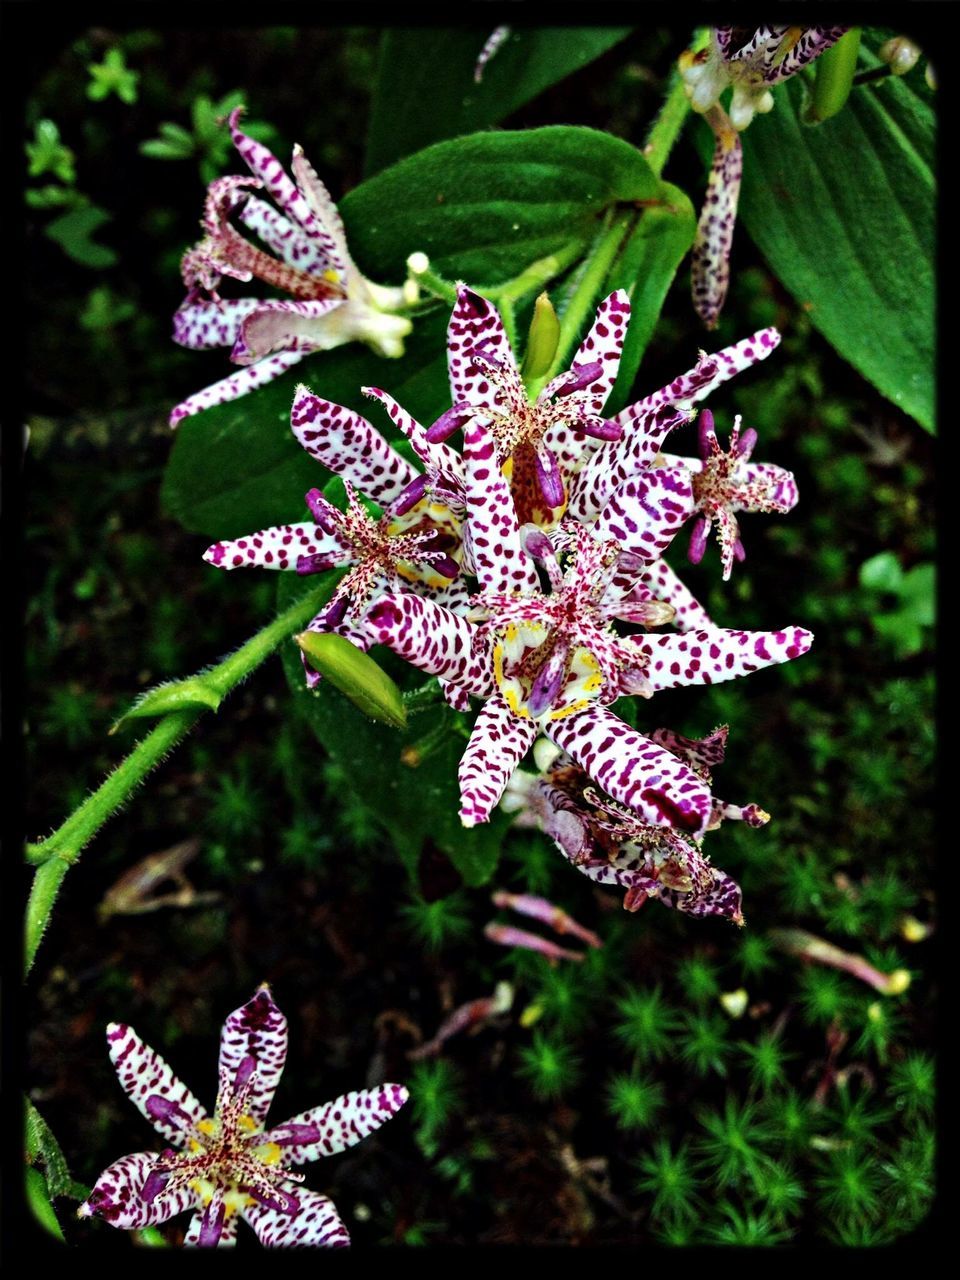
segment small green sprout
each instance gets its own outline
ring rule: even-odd
[[[695,1004],[701,1005],[709,1003],[719,995],[720,985],[716,975],[715,965],[702,954],[695,953],[680,960],[677,966],[677,978],[688,1000]]]
[[[741,1041],[738,1047],[742,1056],[748,1061],[748,1069],[751,1085],[756,1089],[765,1093],[786,1080],[786,1064],[793,1056],[785,1051],[780,1035],[772,1030],[767,1029],[760,1032],[755,1042]]]
[[[819,1202],[822,1209],[835,1216],[864,1219],[875,1217],[879,1208],[880,1179],[874,1152],[855,1147],[841,1149],[828,1155],[826,1169],[813,1180],[820,1193]]]
[[[409,1084],[416,1141],[428,1159],[433,1159],[439,1147],[439,1137],[462,1102],[462,1090],[459,1070],[448,1060],[441,1057],[416,1062],[411,1070]]]
[[[99,64],[88,64],[90,79],[86,92],[88,98],[95,101],[101,101],[114,94],[127,105],[136,104],[139,73],[126,67],[123,51],[118,47],[113,47],[107,51],[103,62]]]
[[[469,904],[466,895],[459,889],[448,895],[429,902],[419,895],[414,895],[409,902],[399,907],[399,914],[405,925],[414,935],[423,947],[432,954],[437,954],[446,947],[469,936],[474,931],[468,913]]]
[[[721,1189],[749,1180],[755,1182],[762,1164],[769,1159],[761,1152],[759,1144],[767,1140],[769,1135],[756,1104],[749,1102],[740,1103],[733,1095],[727,1095],[722,1112],[711,1109],[702,1109],[697,1116],[707,1135],[698,1140],[697,1149],[714,1171],[716,1185]]]
[[[651,1212],[654,1217],[691,1218],[699,1212],[699,1201],[696,1193],[702,1182],[690,1153],[688,1142],[682,1141],[674,1151],[666,1138],[659,1138],[650,1150],[639,1157],[637,1165],[641,1175],[636,1182],[637,1190],[645,1196],[652,1196]]]
[[[526,1078],[535,1096],[542,1101],[555,1100],[576,1085],[580,1077],[580,1061],[570,1046],[539,1031],[534,1031],[532,1044],[520,1049],[521,1065],[518,1073]]]
[[[910,1051],[903,1059],[892,1066],[889,1077],[888,1093],[895,1101],[895,1106],[910,1119],[931,1114],[935,1098],[936,1072],[933,1056],[922,1051]]]
[[[652,1127],[665,1104],[664,1086],[652,1078],[631,1074],[616,1074],[609,1079],[606,1094],[606,1107],[609,1114],[614,1118],[618,1128],[629,1130],[640,1130]]]
[[[615,1027],[615,1034],[625,1046],[636,1054],[639,1061],[658,1061],[668,1056],[673,1046],[673,1034],[679,1026],[676,1013],[665,1001],[660,986],[650,988],[631,988],[617,1003],[619,1019]]]
[[[34,140],[25,144],[28,161],[28,178],[34,178],[50,174],[66,185],[71,185],[76,181],[75,158],[73,151],[61,143],[58,126],[50,119],[40,119],[35,126]]]
[[[701,1013],[684,1014],[683,1029],[678,1039],[681,1059],[699,1076],[706,1076],[712,1072],[722,1077],[727,1075],[727,1061],[732,1049],[728,1034],[728,1022],[720,1015]]]
[[[739,939],[739,949],[738,958],[744,977],[748,978],[757,976],[768,970],[774,963],[774,957],[771,945],[761,934],[748,931]]]
[[[746,1210],[742,1213],[726,1201],[719,1209],[726,1217],[726,1221],[711,1225],[709,1232],[711,1238],[718,1243],[742,1246],[771,1246],[787,1242],[793,1234],[782,1226],[774,1216],[766,1211],[755,1212]]]
[[[754,1189],[758,1198],[772,1217],[781,1223],[798,1215],[806,1195],[803,1184],[799,1181],[790,1167],[773,1160],[765,1160],[756,1167],[754,1178]]]

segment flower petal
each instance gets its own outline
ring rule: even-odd
[[[666,561],[658,559],[644,569],[640,576],[640,582],[650,589],[656,599],[671,605],[675,611],[673,625],[680,631],[711,629],[715,625],[705,610]]]
[[[345,477],[369,498],[383,506],[396,499],[419,475],[413,465],[396,452],[376,428],[360,415],[344,407],[316,396],[303,384],[296,388],[291,415],[291,425],[295,438],[310,455],[330,470]]]
[[[458,490],[463,488],[463,464],[459,454],[451,447],[442,442],[427,441],[425,428],[395,400],[378,387],[361,387],[363,394],[375,399],[383,405],[392,421],[410,442],[414,451],[424,466],[446,474]]]
[[[309,275],[320,276],[332,266],[329,258],[318,243],[309,239],[290,221],[277,212],[271,205],[255,197],[249,197],[237,211],[236,217],[251,230],[290,266]]]
[[[188,1138],[183,1126],[193,1126],[207,1118],[207,1113],[187,1087],[178,1079],[162,1057],[144,1043],[132,1028],[126,1024],[110,1023],[107,1028],[108,1051],[122,1087],[140,1112],[166,1140],[179,1147],[185,1146]],[[182,1124],[175,1124],[158,1113],[159,1109],[149,1104],[150,1099],[161,1097],[168,1108],[174,1108]]]
[[[712,810],[712,796],[702,780],[674,756],[632,729],[607,709],[596,705],[566,718],[545,723],[542,729],[552,741],[575,760],[609,795],[636,810],[646,822],[659,826],[671,826],[694,835],[704,829]]]
[[[279,161],[267,148],[242,132],[237,125],[241,112],[238,108],[230,115],[230,129],[235,146],[251,170],[280,207],[300,228],[309,239],[315,241],[334,268],[346,274],[348,267],[341,259],[335,239],[313,213],[307,201],[284,171]]]
[[[717,325],[729,285],[730,257],[743,169],[742,143],[728,116],[718,104],[704,115],[714,132],[716,141],[711,170],[692,252],[691,278],[694,307],[706,326],[711,329]]]
[[[743,463],[738,473],[738,500],[734,506],[734,510],[788,512],[798,501],[798,487],[793,473],[775,464],[763,463]]]
[[[237,1226],[239,1219],[237,1213],[229,1212],[224,1217],[216,1247],[231,1247],[236,1245],[237,1239]],[[193,1215],[183,1242],[185,1247],[195,1247],[199,1245],[204,1216],[203,1211],[199,1211]]]
[[[290,1193],[299,1205],[298,1211],[292,1214],[254,1204],[245,1206],[240,1212],[256,1232],[261,1244],[267,1247],[344,1247],[350,1244],[349,1235],[330,1198],[299,1187]]]
[[[657,559],[670,544],[678,531],[697,509],[689,472],[683,467],[658,467],[650,468],[626,481],[608,501],[592,527],[597,538],[616,540],[622,548],[649,561]]]
[[[163,1223],[176,1214],[192,1207],[197,1203],[196,1193],[188,1187],[160,1192],[147,1203],[141,1197],[141,1192],[148,1176],[160,1157],[153,1153],[141,1152],[124,1156],[109,1166],[98,1178],[90,1195],[80,1206],[77,1212],[80,1217],[98,1216],[119,1229],[132,1229]]]
[[[250,364],[277,350],[311,352],[319,350],[328,350],[351,340],[354,336],[344,318],[350,305],[343,297],[302,300],[263,300],[241,323],[239,333],[230,356],[235,363]]]
[[[493,393],[485,370],[475,365],[470,357],[471,350],[482,343],[483,353],[491,359],[501,362],[516,373],[516,363],[497,308],[493,303],[461,285],[458,290],[458,299],[452,313],[447,332],[448,366],[452,403],[488,403]]]
[[[268,986],[263,984],[251,1000],[228,1016],[222,1029],[219,1062],[219,1077],[233,1082],[246,1058],[253,1058],[256,1072],[256,1083],[247,1101],[247,1111],[257,1123],[262,1123],[267,1113],[284,1066],[287,1050],[287,1021],[273,1000]]]
[[[522,548],[516,513],[509,486],[498,463],[494,441],[482,419],[474,419],[464,430],[464,457],[470,544],[476,574],[483,589],[501,592],[512,591],[530,592],[538,589],[539,581],[534,563]]]
[[[282,1164],[294,1166],[317,1160],[325,1156],[337,1154],[359,1142],[394,1116],[408,1100],[409,1094],[404,1086],[389,1083],[376,1088],[349,1092],[321,1106],[303,1112],[266,1133],[262,1141],[276,1143],[282,1148]],[[317,1135],[309,1134],[306,1130],[315,1130]],[[300,1141],[291,1141],[291,1137],[299,1137]]]
[[[439,676],[458,685],[474,696],[486,697],[493,688],[492,661],[488,647],[475,626],[462,617],[411,592],[384,593],[373,603],[367,613],[365,623],[371,642],[388,645],[401,657],[428,674]]]
[[[304,358],[306,351],[283,351],[267,357],[196,393],[179,404],[170,412],[169,425],[174,428],[183,418],[195,415],[213,406],[226,403],[249,393],[270,382]]]
[[[569,371],[559,375],[544,388],[542,395],[549,398],[557,388],[563,384],[578,367],[599,363],[600,367],[596,377],[585,387],[576,392],[577,403],[585,416],[596,416],[600,414],[613,389],[617,376],[631,312],[629,297],[624,290],[616,290],[599,304],[594,322],[573,358]]]
[[[275,526],[253,533],[237,540],[219,542],[212,545],[204,552],[203,559],[216,567],[226,570],[251,567],[274,569],[295,569],[299,556],[326,554],[339,554],[342,563],[348,559],[350,552],[344,550],[340,540],[312,523]]]
[[[519,717],[511,711],[499,695],[493,695],[479,713],[458,770],[461,795],[460,817],[465,828],[488,821],[492,810],[499,801],[512,773],[539,734],[535,721]]]
[[[180,345],[189,349],[200,350],[222,347],[232,347],[236,341],[242,321],[263,302],[256,298],[244,298],[233,300],[209,300],[185,303],[173,314],[173,340]]]
[[[620,440],[607,443],[595,450],[571,481],[568,514],[576,520],[591,521],[605,505],[613,493],[628,479],[648,467],[658,453],[663,439],[673,428],[689,420],[689,412],[669,403],[662,403],[634,417],[624,429]],[[621,422],[623,415],[619,415],[615,422]]]
[[[647,635],[639,642],[649,655],[648,675],[655,691],[695,684],[713,684],[743,676],[765,667],[797,658],[808,652],[813,640],[812,634],[802,628],[792,627],[782,631],[771,632],[722,629],[688,632],[682,635]]]
[[[337,247],[340,262],[348,268],[354,268],[348,251],[345,231],[342,220],[334,200],[305,155],[298,143],[294,148],[291,166],[295,180],[312,211],[325,228]]]

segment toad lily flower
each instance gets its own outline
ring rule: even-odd
[[[543,771],[539,776],[517,770],[501,803],[505,810],[516,813],[518,826],[541,826],[568,860],[594,882],[625,888],[624,909],[636,912],[648,898],[657,898],[665,905],[697,917],[719,915],[743,925],[740,889],[728,875],[711,865],[703,853],[700,840],[684,830],[647,823],[638,813],[597,792],[589,776],[568,757],[540,742],[534,754]],[[724,726],[703,740],[691,740],[667,730],[655,730],[649,737],[683,761],[709,785],[711,767],[723,759],[727,730]],[[770,817],[755,804],[741,808],[715,799],[707,831],[719,825],[724,818],[739,818],[756,827],[766,824]]]
[[[498,467],[510,463],[510,489],[522,523],[532,522],[548,526],[555,523],[566,500],[566,485],[588,442],[618,440],[622,428],[601,415],[616,379],[630,312],[629,298],[618,290],[600,304],[594,324],[575,355],[570,368],[547,383],[531,403],[498,311],[493,304],[461,285],[448,330],[448,360],[453,406],[426,431],[427,441],[440,442],[478,416],[489,426],[495,445]]]
[[[410,593],[386,593],[373,603],[365,619],[372,642],[386,644],[420,669],[485,700],[459,768],[463,825],[487,821],[513,771],[541,731],[616,799],[641,813],[645,821],[697,833],[707,825],[714,803],[706,786],[678,757],[630,728],[606,709],[619,695],[638,692],[647,697],[662,689],[727,680],[806,653],[813,637],[801,628],[769,633],[715,629],[681,634],[617,636],[612,625],[616,617],[651,624],[664,619],[645,601],[617,599],[613,587],[617,544],[598,541],[587,527],[557,535],[559,545],[571,548],[567,565],[561,566],[549,537],[537,528],[522,541],[505,476],[496,464],[495,447],[480,417],[466,426],[464,446],[468,516],[480,593],[473,601],[477,612],[468,619]],[[534,556],[540,559],[555,589],[550,594],[540,591]]]
[[[107,1034],[110,1055],[122,1086],[138,1110],[170,1145],[159,1154],[140,1152],[120,1158],[105,1171],[78,1212],[79,1217],[100,1216],[114,1226],[128,1230],[159,1224],[188,1209],[195,1210],[184,1243],[191,1246],[235,1245],[238,1218],[245,1218],[265,1246],[348,1246],[348,1234],[331,1200],[300,1185],[304,1177],[294,1167],[349,1148],[390,1119],[408,1099],[407,1089],[393,1084],[352,1092],[267,1130],[265,1119],[283,1069],[287,1050],[287,1022],[264,984],[251,1000],[227,1018],[221,1037],[217,1104],[211,1118],[166,1064],[128,1025],[110,1024]]]
[[[738,134],[750,124],[755,114],[769,112],[774,104],[771,87],[799,71],[836,42],[847,28],[774,25],[755,29],[728,27],[712,29],[708,48],[696,54],[683,53],[679,65],[692,109],[704,114],[716,140],[710,177],[692,254],[692,288],[695,309],[709,329],[716,326],[729,284],[729,263],[742,175],[742,148]],[[719,103],[720,95],[732,84],[729,115]]]
[[[366,280],[351,258],[341,218],[332,199],[299,147],[293,150],[293,182],[269,150],[239,130],[239,108],[229,116],[233,142],[255,176],[218,178],[209,188],[203,222],[206,237],[183,257],[182,274],[189,293],[174,318],[174,341],[192,349],[231,346],[231,359],[246,368],[188,398],[171,412],[170,424],[243,395],[272,380],[311,352],[330,349],[351,341],[363,341],[381,355],[395,357],[403,354],[403,340],[413,328],[410,319],[397,313],[417,299],[413,285],[389,288]],[[246,283],[255,277],[290,295],[293,299],[221,299],[216,290],[223,275]],[[255,234],[270,252],[252,243],[234,226],[234,221]],[[265,189],[281,212],[251,193],[251,189]]]
[[[427,592],[452,609],[466,610],[468,596],[460,578],[460,521],[449,508],[426,493],[412,495],[422,477],[367,420],[347,408],[323,400],[301,385],[295,395],[291,419],[294,437],[313,458],[342,477],[347,492],[348,509],[342,512],[314,488],[304,497],[314,521],[273,526],[234,540],[217,542],[204,551],[204,560],[223,570],[254,567],[314,574],[340,566],[350,567],[330,602],[306,629],[337,632],[365,651],[370,645],[363,626],[363,613],[370,600],[385,589]],[[370,515],[359,498],[358,490],[384,510],[378,519]],[[314,686],[320,675],[304,661],[307,683]],[[441,489],[439,480],[434,491],[462,504],[453,490]],[[426,446],[429,451],[447,450],[445,446]]]

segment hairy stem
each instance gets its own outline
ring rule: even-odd
[[[683,80],[678,69],[674,67],[669,80],[667,93],[660,110],[648,133],[642,153],[656,176],[661,177],[667,160],[689,114],[690,107]],[[701,28],[695,32],[690,49],[695,54],[706,46],[709,36],[708,28]]]
[[[183,738],[208,708],[196,705],[167,713],[87,799],[50,836],[26,847],[26,861],[37,866],[28,906],[25,938],[27,971],[32,964],[65,873],[109,818],[123,805],[131,793]],[[314,616],[330,591],[329,583],[310,591],[219,664],[192,679],[222,697],[253,672],[282,642],[300,629]]]

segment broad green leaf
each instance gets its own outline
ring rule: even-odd
[[[896,594],[900,591],[903,579],[903,571],[895,553],[886,551],[873,556],[861,565],[859,573],[860,585],[869,589]]]
[[[743,135],[744,175],[739,217],[773,269],[810,316],[813,323],[862,376],[929,431],[934,429],[934,258],[935,190],[933,165],[934,113],[921,77],[913,75],[855,89],[840,114],[812,129],[799,122],[805,88],[795,79],[778,88],[773,112],[757,118]],[[877,65],[876,57],[864,52],[861,65]]]
[[[48,1201],[60,1195],[82,1200],[87,1196],[89,1188],[71,1178],[67,1164],[57,1141],[48,1125],[29,1099],[25,1099],[25,1143],[27,1162],[42,1169],[42,1180],[45,1184]]]
[[[27,1201],[36,1220],[44,1230],[61,1242],[66,1242],[54,1211],[43,1175],[36,1168],[28,1167],[25,1171],[25,1187]]]
[[[553,127],[526,132],[477,135],[435,145],[355,188],[341,205],[352,249],[362,270],[376,280],[402,279],[407,255],[423,249],[443,276],[487,283],[513,278],[534,260],[581,238],[585,246],[596,232],[598,218],[613,205],[673,199],[675,190],[654,176],[638,150],[617,139],[582,127]],[[422,421],[431,422],[449,405],[445,350],[446,306],[417,319],[403,359],[383,361],[356,344],[313,356],[256,394],[211,409],[180,424],[165,477],[163,496],[167,509],[189,530],[225,539],[304,516],[303,493],[324,481],[324,473],[297,444],[288,427],[294,386],[301,380],[326,398],[360,411],[392,438],[386,413],[360,396],[361,385],[381,385]],[[666,288],[663,272],[652,269],[650,289]],[[197,360],[199,388],[210,362]],[[229,372],[225,354],[219,377]]]
[[[45,234],[57,243],[70,258],[82,265],[94,268],[104,268],[117,263],[118,257],[115,251],[94,241],[91,237],[103,225],[112,220],[112,215],[97,205],[87,204],[70,210],[46,226]]]
[[[436,141],[481,129],[496,123],[553,84],[585,66],[628,35],[631,27],[587,27],[519,28],[513,31],[486,67],[481,85],[474,82],[474,66],[495,22],[468,28],[399,28],[388,31],[383,37],[367,142],[366,173],[370,175]]]
[[[282,656],[295,707],[305,716],[326,752],[341,768],[346,784],[389,836],[410,875],[414,877],[422,848],[428,840],[448,856],[468,886],[486,883],[495,871],[508,818],[498,812],[491,823],[468,830],[460,825],[457,766],[467,744],[471,718],[451,711],[438,695],[420,710],[421,697],[407,698],[408,726],[402,733],[375,723],[322,680],[316,691],[307,690],[298,648],[293,643],[283,647]],[[371,657],[399,683],[414,689],[424,684],[425,677],[384,648],[373,648]],[[278,593],[280,608],[286,608],[304,588],[304,581],[292,574],[281,577]]]

